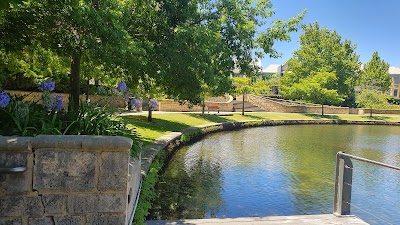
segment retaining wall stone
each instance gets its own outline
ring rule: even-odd
[[[132,143],[131,139],[109,136],[74,136],[41,135],[34,137],[8,137],[0,136],[0,167],[26,166],[27,170],[19,173],[5,174],[0,174],[0,224],[19,224],[23,225],[60,224],[82,225],[87,224],[128,224],[132,213],[134,201],[128,201],[128,196],[132,196],[132,190],[138,191],[140,182],[140,161],[131,159],[129,154]],[[134,181],[130,177],[135,177]],[[133,168],[130,164],[134,164]]]

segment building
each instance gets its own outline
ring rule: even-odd
[[[266,67],[266,68],[262,70],[262,76],[264,77],[268,77],[268,78],[276,76],[278,77],[282,77],[283,76],[283,72],[287,69],[288,65],[286,64],[271,64]]]
[[[400,68],[396,67],[389,67],[389,75],[391,76],[392,80],[392,84],[388,93],[388,95],[392,96],[395,98],[399,98],[399,90],[400,72]]]

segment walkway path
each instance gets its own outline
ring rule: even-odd
[[[215,219],[206,219],[184,220],[166,221],[168,220],[150,221],[146,221],[146,225],[205,225],[218,224],[241,225],[276,225],[280,224],[291,225],[322,225],[326,224],[331,225],[367,225],[369,224],[354,216],[345,216],[337,217],[332,214],[326,214],[322,215],[310,215],[288,216],[280,216],[245,218],[237,218]]]

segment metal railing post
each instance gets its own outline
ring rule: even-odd
[[[352,188],[352,173],[353,165],[351,161],[350,157],[340,154],[343,152],[338,152],[336,158],[336,173],[335,188],[334,211],[334,215],[350,215],[351,192]]]

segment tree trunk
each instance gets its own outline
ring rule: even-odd
[[[324,114],[324,104],[322,104],[322,117]]]
[[[244,115],[245,100],[245,97],[246,91],[243,91],[242,102],[242,115]]]
[[[372,117],[372,107],[370,107],[370,117]]]
[[[203,97],[202,102],[202,115],[204,115],[205,111],[205,101]]]
[[[152,110],[150,106],[148,108],[148,122],[152,122]]]
[[[80,83],[80,63],[81,57],[78,55],[73,55],[71,61],[70,80],[70,93],[69,106],[69,110],[75,110],[80,107],[79,106]]]
[[[90,82],[88,78],[87,80],[86,89],[86,102],[88,102],[89,98],[89,89],[90,85],[89,87],[90,83],[89,85]]]

